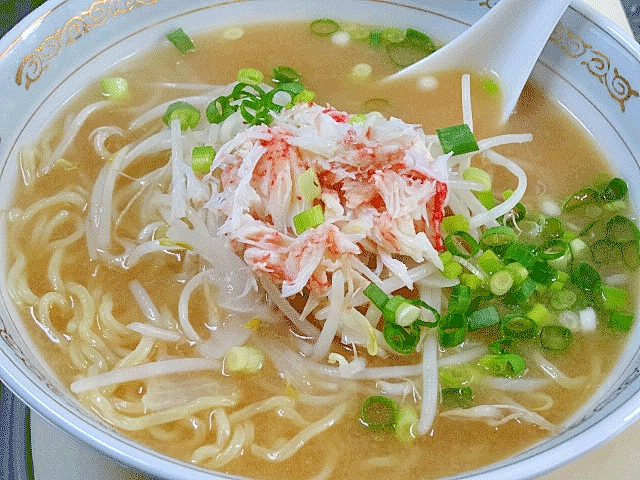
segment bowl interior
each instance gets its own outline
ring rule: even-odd
[[[483,0],[447,2],[398,0],[308,1],[249,0],[234,2],[196,0],[181,3],[159,0],[141,0],[121,2],[50,0],[0,41],[0,76],[6,97],[11,99],[10,114],[5,108],[0,119],[0,205],[5,212],[9,209],[19,171],[16,159],[20,147],[36,139],[41,129],[78,90],[78,86],[99,78],[105,70],[139,52],[153,49],[169,31],[188,24],[191,32],[245,23],[330,17],[367,23],[405,25],[431,32],[440,43],[448,42],[486,12],[496,1]],[[640,144],[636,138],[640,127],[640,54],[636,43],[582,3],[574,3],[565,14],[546,47],[532,77],[576,119],[595,140],[615,168],[630,185],[640,185]],[[215,478],[210,472],[167,458],[120,435],[85,412],[49,368],[31,342],[4,286],[8,266],[4,255],[0,257],[0,342],[2,378],[26,403],[60,427],[123,462],[156,476],[188,479]],[[523,478],[544,472],[594,447],[635,419],[640,402],[640,331],[637,322],[619,362],[599,391],[571,420],[563,433],[514,457],[476,472],[479,478],[494,478],[500,471],[512,478]],[[640,202],[640,189],[629,190],[637,212]],[[5,230],[2,222],[0,240],[4,246]],[[511,469],[516,462],[519,470]]]

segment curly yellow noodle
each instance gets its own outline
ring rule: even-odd
[[[301,431],[282,446],[278,448],[271,449],[254,444],[251,448],[252,454],[264,459],[274,461],[284,461],[292,456],[310,440],[310,439],[328,429],[340,420],[346,411],[347,403],[338,406],[322,419],[312,424]]]
[[[21,252],[17,251],[15,260],[8,273],[6,282],[8,294],[16,305],[23,308],[27,308],[34,305],[38,302],[39,298],[32,292],[27,283],[26,274],[26,258]]]
[[[88,406],[99,414],[103,419],[117,428],[127,431],[139,431],[157,425],[165,424],[171,422],[190,416],[197,412],[209,410],[219,407],[227,407],[234,406],[237,401],[237,395],[232,395],[228,397],[201,397],[184,405],[158,412],[154,412],[137,417],[130,417],[117,413],[106,397],[96,390],[92,390],[78,395],[79,399]]]
[[[292,409],[296,403],[291,398],[284,396],[274,396],[267,399],[253,403],[248,406],[229,415],[229,421],[232,425],[243,421],[261,413],[276,409],[287,407]]]
[[[138,344],[135,349],[131,351],[128,355],[116,363],[114,369],[125,368],[149,362],[152,353],[157,342],[155,338],[146,336],[142,336]]]
[[[59,219],[60,213],[47,225],[47,227],[43,233],[43,239],[47,239],[48,243],[46,245],[46,249],[53,250],[63,248],[71,245],[78,241],[85,235],[84,226],[84,222],[81,216],[72,215],[74,216],[63,215]],[[54,229],[61,226],[64,221],[68,221],[73,219],[76,227],[66,237],[53,241],[50,240],[54,233]],[[64,212],[68,212],[65,209]]]
[[[241,454],[247,437],[244,426],[240,425],[237,426],[227,447],[218,454],[212,460],[208,461],[205,465],[207,468],[214,469],[220,468],[230,462]]]
[[[111,341],[111,337],[131,335],[131,330],[127,329],[125,325],[118,321],[113,314],[113,300],[111,294],[106,294],[102,295],[98,308],[98,316],[103,328],[101,329],[104,335]]]
[[[204,445],[194,450],[191,457],[191,462],[194,463],[201,464],[206,460],[213,458],[222,450],[229,440],[231,433],[231,426],[225,410],[220,408],[214,410],[210,416],[210,423],[214,422],[217,428],[216,442],[213,444]]]
[[[18,158],[19,166],[24,186],[31,190],[37,178],[37,169],[35,148],[31,146],[25,146],[20,149]]]
[[[116,397],[112,397],[111,403],[116,411],[120,413],[131,415],[142,415],[146,410],[146,408],[142,402],[138,401],[129,401],[121,399]]]
[[[58,346],[64,350],[68,347],[68,342],[58,331],[53,325],[49,315],[52,308],[57,307],[64,311],[68,311],[70,307],[67,302],[67,299],[61,294],[55,291],[45,293],[37,302],[34,312],[36,320],[40,327],[47,335],[51,341],[55,342]]]
[[[62,278],[61,269],[62,261],[64,252],[63,249],[58,249],[53,252],[50,259],[47,270],[47,275],[51,288],[56,292],[66,292],[66,288],[64,282]]]
[[[80,349],[81,345],[74,342],[71,342],[68,349],[68,355],[75,369],[82,372],[86,370],[88,363],[85,358]]]
[[[25,228],[30,221],[38,214],[44,210],[51,208],[57,205],[73,205],[82,210],[87,206],[87,199],[79,193],[71,191],[62,191],[52,196],[47,197],[34,203],[24,210],[17,218],[14,223],[18,231]]]

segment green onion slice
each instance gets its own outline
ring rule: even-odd
[[[619,288],[603,284],[597,293],[596,298],[599,305],[606,311],[623,311],[627,309],[628,305],[628,299],[629,295],[627,291]]]
[[[480,236],[479,241],[480,246],[483,250],[499,248],[508,246],[516,240],[516,233],[512,228],[505,226],[496,226],[488,229]]]
[[[526,302],[537,289],[537,283],[528,276],[523,282],[518,289],[512,289],[504,298],[504,302],[509,305],[518,305]]]
[[[568,243],[563,240],[559,239],[553,239],[548,241],[540,247],[539,251],[539,255],[542,259],[547,261],[554,260],[561,258],[570,253],[570,247]]]
[[[321,186],[315,169],[310,167],[298,177],[298,187],[302,196],[308,203],[312,203],[314,199],[318,198],[321,193]]]
[[[577,300],[577,294],[571,290],[564,290],[564,289],[554,293],[550,300],[550,304],[552,308],[559,311],[571,309]]]
[[[197,173],[209,173],[211,165],[215,156],[216,152],[212,146],[195,146],[192,151],[192,170]]]
[[[519,263],[529,270],[534,267],[534,266],[538,260],[539,254],[537,247],[534,245],[521,242],[514,242],[508,246],[504,253],[504,258],[506,261]]]
[[[381,34],[382,40],[393,43],[398,43],[402,41],[406,38],[404,31],[398,28],[394,28],[390,27],[382,30]]]
[[[301,79],[301,74],[293,68],[288,66],[278,66],[273,69],[272,76],[274,83],[290,83],[292,82],[299,83]]]
[[[479,360],[479,364],[489,370],[494,376],[509,377],[514,377],[523,372],[526,368],[526,364],[524,360],[520,355],[509,353],[500,353],[502,354],[490,355],[483,357]]]
[[[513,344],[513,338],[509,337],[504,337],[495,341],[488,345],[488,350],[493,354],[500,354],[507,353],[508,348]]]
[[[633,323],[634,319],[634,315],[620,312],[611,312],[608,322],[609,327],[620,330],[628,331]]]
[[[474,331],[497,324],[500,322],[500,316],[495,306],[491,305],[475,311],[468,316],[468,331]]]
[[[540,341],[543,348],[556,351],[563,351],[570,345],[573,339],[573,335],[570,329],[557,325],[549,325],[542,328],[540,332]]]
[[[627,217],[620,215],[616,215],[609,220],[606,225],[606,229],[607,237],[611,240],[618,243],[626,243],[640,240],[640,231],[636,225]]]
[[[600,202],[600,197],[598,193],[594,190],[590,188],[585,188],[575,193],[567,200],[563,206],[562,210],[565,212],[570,212],[580,207],[592,204],[596,204]]]
[[[191,51],[195,51],[195,46],[193,42],[189,36],[181,29],[183,28],[179,28],[166,35],[166,37],[179,51],[183,55]]]
[[[598,264],[606,264],[616,262],[622,258],[622,250],[620,244],[605,238],[606,239],[601,239],[593,243],[590,247],[590,249],[593,261]]]
[[[252,85],[260,85],[263,81],[264,77],[262,72],[254,68],[244,68],[238,71],[237,78],[238,82],[247,84]]]
[[[554,282],[558,277],[558,270],[550,265],[545,261],[538,261],[531,270],[530,275],[531,278],[538,283],[544,285],[548,285]]]
[[[389,299],[389,296],[378,286],[372,282],[364,289],[363,293],[366,297],[370,299],[378,309],[382,310]]]
[[[602,199],[606,202],[611,202],[615,201],[620,200],[625,196],[628,190],[628,186],[626,182],[619,178],[613,178],[608,184],[605,188],[601,195]]]
[[[560,238],[564,235],[564,230],[561,222],[556,218],[547,218],[545,221],[544,226],[542,231],[542,235],[547,239]]]
[[[622,253],[624,262],[626,266],[632,269],[638,268],[640,265],[640,242],[630,242],[622,247]]]
[[[117,100],[126,99],[129,95],[129,86],[127,80],[121,77],[105,77],[100,80],[101,89],[104,96],[108,97],[110,99]]]
[[[509,270],[505,269],[496,272],[490,276],[489,284],[490,290],[494,295],[499,296],[505,295],[511,289],[515,282],[513,274]]]
[[[181,130],[186,130],[190,128],[195,128],[198,124],[200,120],[201,114],[199,109],[184,101],[178,101],[169,105],[166,112],[162,118],[164,123],[169,127],[174,119],[180,119]]]
[[[479,150],[479,148],[475,136],[467,124],[462,124],[443,128],[436,130],[442,149],[445,154],[449,153],[453,153],[454,156]]]
[[[376,47],[380,45],[382,37],[381,36],[381,31],[377,30],[371,30],[369,36],[369,44],[372,46]]]
[[[401,354],[406,355],[414,353],[420,339],[420,329],[414,326],[408,329],[394,323],[391,323],[385,320],[383,327],[383,336],[388,345],[395,351]]]
[[[323,209],[321,205],[315,205],[313,207],[298,214],[293,217],[293,222],[296,233],[298,235],[311,228],[315,228],[323,223],[325,219]]]
[[[445,388],[441,389],[441,393],[442,405],[446,408],[470,408],[473,401],[473,393],[470,387],[463,387],[459,388]]]
[[[454,255],[464,258],[470,258],[479,252],[480,248],[478,243],[469,233],[462,231],[457,231],[445,237],[444,244],[446,249]]]
[[[463,171],[462,176],[464,180],[481,184],[484,188],[482,189],[485,191],[491,190],[492,186],[492,179],[489,173],[482,169],[475,167],[468,167]]]
[[[213,124],[219,124],[225,120],[237,110],[237,107],[231,105],[230,97],[222,96],[212,101],[208,106],[205,113],[209,122]]]
[[[602,281],[600,274],[590,265],[585,262],[581,262],[577,267],[572,270],[570,278],[573,284],[574,284],[584,292],[588,294],[595,292],[601,287]]]
[[[441,318],[438,326],[439,342],[442,347],[447,348],[455,347],[460,344],[465,340],[467,331],[467,319],[463,314],[455,313],[448,313]]]
[[[360,420],[363,425],[374,431],[394,430],[398,414],[398,405],[392,400],[384,396],[376,395],[367,398],[364,403],[361,411]]]
[[[448,309],[448,313],[454,313],[465,314],[469,308],[471,304],[471,288],[465,285],[460,284],[453,287],[449,300]]]
[[[502,333],[506,336],[514,338],[514,339],[523,340],[535,337],[538,332],[537,324],[530,318],[521,314],[510,314],[505,316],[502,322],[501,327]]]
[[[335,21],[327,18],[324,18],[313,21],[310,25],[311,31],[317,35],[322,36],[327,36],[331,35],[339,30],[340,28],[339,24]]]

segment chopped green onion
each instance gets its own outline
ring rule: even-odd
[[[244,68],[239,71],[237,77],[238,82],[247,84],[252,85],[260,85],[263,81],[264,77],[262,72],[254,68]]]
[[[209,173],[211,165],[215,156],[216,152],[212,146],[197,146],[192,149],[192,170],[197,173]]]
[[[546,323],[548,319],[549,313],[548,309],[544,305],[540,303],[536,303],[526,312],[526,316],[532,320],[538,325]]]
[[[514,283],[514,279],[512,275],[507,269],[501,270],[491,275],[489,282],[489,286],[492,293],[497,296],[501,296],[506,294],[510,290]]]
[[[181,54],[185,54],[192,51],[195,51],[195,46],[193,42],[189,36],[181,29],[183,28],[179,28],[166,35],[167,39],[178,49]]]
[[[389,299],[389,296],[378,286],[372,282],[364,289],[363,293],[366,297],[370,299],[375,306],[382,311],[382,310]]]
[[[399,43],[405,39],[405,32],[398,28],[387,28],[381,31],[381,35],[382,39],[388,42],[395,43]]]
[[[476,151],[479,149],[475,136],[467,124],[462,124],[436,130],[442,149],[445,154],[449,153],[453,153],[453,155],[458,155]]]
[[[301,103],[308,103],[312,102],[315,97],[315,93],[312,91],[304,89],[300,92],[294,96],[292,101],[294,104]]]
[[[471,304],[471,290],[468,286],[459,284],[453,287],[449,300],[448,309],[448,313],[454,313],[465,314],[469,308]]]
[[[223,367],[226,372],[249,374],[254,373],[261,369],[264,363],[264,356],[261,351],[254,347],[246,346],[235,346],[230,348],[224,356]]]
[[[495,306],[491,305],[489,306],[475,311],[467,317],[468,323],[468,331],[474,331],[497,324],[500,322],[500,316]]]
[[[415,440],[417,436],[415,429],[419,420],[419,416],[415,408],[410,405],[403,405],[399,407],[395,427],[395,435],[398,440],[405,442],[407,442]]]
[[[172,121],[176,119],[180,119],[181,130],[186,130],[190,128],[195,128],[198,124],[200,120],[201,114],[199,109],[184,101],[178,101],[168,105],[166,113],[162,116],[163,121],[167,126],[171,126]]]
[[[478,258],[478,263],[481,268],[487,273],[491,274],[501,270],[504,268],[504,264],[500,258],[491,250],[485,250]]]
[[[522,284],[518,289],[513,289],[506,295],[504,299],[505,303],[512,305],[518,305],[526,302],[530,297],[537,289],[538,284],[529,277],[527,277]]]
[[[459,277],[461,284],[468,286],[472,291],[476,290],[482,285],[482,281],[479,277],[474,274],[468,273],[461,273]]]
[[[407,302],[406,298],[400,295],[394,295],[385,303],[382,309],[383,315],[386,321],[392,323],[396,323],[396,314],[401,305]]]
[[[572,270],[571,275],[571,281],[584,292],[588,294],[595,292],[601,287],[602,282],[600,274],[590,265],[585,262],[581,262],[577,267]]]
[[[490,249],[493,250],[505,248],[516,240],[516,233],[512,228],[505,226],[496,226],[488,229],[480,236],[479,241],[480,246],[484,250]]]
[[[315,199],[319,197],[321,193],[321,188],[319,179],[315,170],[311,167],[298,176],[298,188],[302,196],[308,203],[312,203]]]
[[[619,311],[626,310],[628,306],[628,293],[626,290],[602,284],[596,295],[596,300],[603,309],[607,311]]]
[[[237,110],[237,107],[231,105],[230,98],[225,96],[221,96],[212,101],[208,106],[205,113],[209,122],[213,124],[218,124],[222,122],[226,119]]]
[[[104,96],[108,97],[110,99],[117,100],[126,99],[129,95],[129,86],[127,80],[121,77],[105,77],[100,80],[101,89]]]
[[[383,336],[388,345],[395,351],[401,354],[406,355],[415,352],[417,345],[420,339],[420,330],[414,326],[409,330],[397,324],[389,322],[385,320],[383,327]]]
[[[388,107],[390,104],[389,100],[382,98],[373,98],[366,101],[363,106],[363,110],[366,112],[381,111]]]
[[[473,237],[464,231],[457,231],[445,237],[444,244],[445,248],[454,255],[464,258],[470,258],[479,252],[479,245]]]
[[[516,286],[520,286],[529,276],[529,271],[522,265],[518,262],[511,262],[505,266],[504,270],[510,273],[513,278],[513,284]]]
[[[487,191],[492,189],[492,178],[486,171],[476,167],[468,167],[462,172],[462,176],[464,180],[481,184],[484,188],[482,190]]]
[[[509,377],[515,377],[526,370],[526,364],[524,360],[520,355],[509,353],[500,353],[502,354],[486,355],[479,360],[479,364],[491,372],[494,376]]]
[[[544,261],[538,261],[531,270],[530,275],[531,278],[538,283],[544,285],[549,285],[558,278],[558,271],[553,267]]]
[[[501,325],[501,329],[504,335],[510,337],[520,340],[524,340],[529,338],[533,338],[538,332],[538,328],[534,320],[521,314],[510,314],[505,316]]]
[[[620,243],[626,243],[640,240],[640,231],[636,225],[631,220],[624,216],[620,215],[616,215],[609,220],[606,225],[606,229],[607,237],[613,241]]]
[[[490,78],[484,78],[481,82],[482,87],[489,96],[497,96],[500,92],[500,88],[497,82]]]
[[[369,36],[369,44],[372,46],[376,47],[380,45],[381,41],[381,32],[378,30],[371,30]]]
[[[466,216],[462,215],[450,215],[442,219],[441,226],[442,230],[447,233],[452,234],[455,232],[468,232],[469,228],[469,220]]]
[[[462,274],[463,270],[462,265],[458,262],[454,261],[450,261],[444,265],[442,272],[443,277],[450,279],[453,279],[458,277]]]
[[[420,317],[421,311],[419,307],[410,303],[407,300],[400,305],[396,311],[395,316],[395,323],[403,327],[407,327],[410,325]]]
[[[622,249],[619,243],[612,241],[607,238],[605,239],[601,239],[593,243],[590,247],[591,257],[596,264],[606,264],[616,262],[622,258]]]
[[[384,396],[377,395],[368,397],[365,401],[361,410],[360,421],[363,425],[374,431],[382,431],[386,430],[391,431],[395,428],[398,414],[398,406],[394,401]]]
[[[455,313],[448,313],[441,318],[438,326],[439,342],[442,347],[449,348],[454,347],[460,344],[465,340],[467,331],[467,323],[466,318],[463,314]]]
[[[278,90],[287,92],[293,97],[301,93],[305,90],[303,85],[297,82],[286,82],[288,83],[283,83],[278,86]]]
[[[355,114],[350,116],[349,123],[350,123],[354,125],[362,125],[366,122],[367,118],[366,115],[362,114]]]
[[[325,18],[313,21],[310,25],[311,31],[317,35],[322,36],[327,36],[331,35],[339,30],[340,28],[339,24],[333,20]]]
[[[297,235],[299,235],[310,228],[314,228],[320,225],[325,221],[323,209],[321,205],[315,205],[313,207],[298,214],[293,217],[293,223]]]
[[[564,289],[554,293],[550,300],[550,304],[553,309],[560,311],[567,310],[572,308],[575,303],[577,299],[576,293],[570,290],[564,290]]]
[[[557,325],[550,325],[542,328],[539,335],[542,347],[549,350],[560,351],[566,350],[567,347],[571,344],[573,337],[572,331],[565,327]]]
[[[441,389],[441,393],[442,405],[446,408],[470,408],[473,401],[473,394],[471,388],[467,387],[462,387],[460,388],[445,388]]]
[[[634,315],[620,312],[611,312],[608,323],[609,327],[614,328],[619,330],[623,330],[628,331],[631,327],[634,320]]]
[[[405,39],[399,42],[390,42],[387,46],[387,51],[392,61],[400,67],[406,67],[427,56],[435,51],[436,47],[430,37],[416,30],[410,28],[405,31]]]
[[[453,261],[453,254],[447,250],[446,250],[439,254],[440,259],[444,266],[445,265]]]
[[[482,191],[475,192],[476,196],[482,205],[487,209],[492,209],[495,205],[495,201],[492,190],[486,190]]]
[[[299,83],[301,79],[301,74],[291,67],[287,66],[278,66],[273,69],[272,75],[274,83],[287,83],[294,82]]]
[[[613,178],[607,185],[601,195],[603,201],[608,202],[612,202],[617,201],[623,198],[626,194],[628,190],[628,186],[626,182],[619,178]]]
[[[513,344],[513,339],[510,337],[504,337],[496,341],[495,341],[488,345],[488,350],[493,354],[500,354],[507,353],[508,348]]]
[[[638,268],[640,265],[640,242],[630,242],[622,247],[622,253],[624,262],[626,266],[632,269]]]
[[[570,212],[580,207],[599,203],[600,199],[599,193],[590,188],[585,188],[573,194],[565,203],[561,209],[565,212]]]
[[[539,257],[547,262],[551,265],[562,270],[567,269],[569,261],[571,257],[571,252],[569,244],[565,241],[561,239],[552,239],[541,246],[539,250]],[[563,267],[565,268],[558,268]]]
[[[504,254],[504,258],[506,261],[519,263],[529,270],[533,268],[537,261],[539,255],[537,247],[535,245],[519,242],[514,242],[507,247]]]

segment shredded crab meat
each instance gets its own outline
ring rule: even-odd
[[[315,104],[299,104],[275,117],[270,127],[262,125],[248,128],[217,154],[213,168],[221,168],[222,191],[213,197],[207,206],[226,219],[220,229],[232,242],[247,264],[281,286],[284,297],[300,293],[305,286],[312,291],[324,293],[329,289],[331,275],[337,269],[349,269],[349,258],[372,254],[384,259],[386,266],[411,286],[405,267],[391,257],[399,255],[409,256],[416,262],[429,262],[442,269],[438,253],[441,240],[440,225],[446,202],[448,177],[445,156],[433,158],[422,129],[393,118],[388,120],[372,114],[363,125],[350,124],[348,114]],[[325,205],[325,223],[296,236],[292,218],[312,206],[304,198],[297,184],[298,177],[310,167],[317,173],[322,193],[317,201]]]

